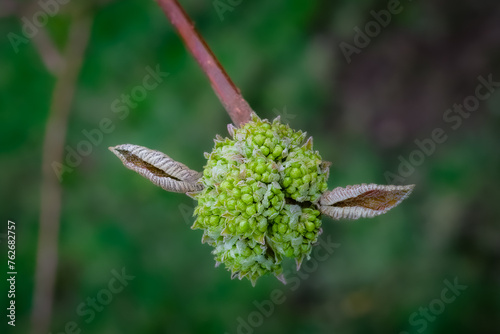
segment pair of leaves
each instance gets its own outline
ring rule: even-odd
[[[320,199],[318,205],[319,210],[324,214],[336,219],[356,219],[368,217],[374,217],[385,213],[396,206],[409,196],[415,185],[402,186],[367,184],[349,186],[345,188],[339,187],[324,193]],[[109,149],[120,158],[126,167],[140,174],[165,190],[175,192],[188,194],[202,190],[201,173],[192,170],[183,164],[174,160],[164,153],[139,146],[130,144],[123,144]]]

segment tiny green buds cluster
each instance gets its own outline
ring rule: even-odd
[[[312,248],[321,230],[320,212],[316,210],[318,200],[327,187],[326,183],[329,171],[328,164],[323,162],[319,153],[312,150],[312,139],[305,141],[305,133],[292,130],[277,119],[272,122],[260,119],[254,114],[251,121],[240,128],[228,127],[233,139],[216,137],[214,151],[205,155],[208,160],[201,179],[204,189],[193,196],[199,201],[195,212],[197,218],[192,228],[204,230],[203,241],[216,248],[213,252],[217,263],[223,263],[232,272],[232,276],[240,278],[247,277],[254,283],[261,276],[266,273],[272,273],[281,279],[282,268],[281,263],[284,257],[295,258],[299,266],[304,258],[308,258]]]
[[[307,201],[316,202],[323,192],[327,190],[327,181],[328,173],[322,172],[328,169],[322,163],[321,158],[317,152],[312,151],[312,147],[308,147],[309,141],[306,145],[292,149],[284,166],[285,168],[284,173],[283,185],[286,191],[292,199],[301,202]],[[318,166],[324,166],[319,169]]]
[[[319,211],[309,207],[303,208],[297,205],[291,205],[287,204],[277,217],[273,221],[270,242],[279,253],[291,258],[295,258],[299,267],[304,257],[311,253],[312,245],[317,242],[317,238],[320,232],[321,223]]]

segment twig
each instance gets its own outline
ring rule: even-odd
[[[56,47],[45,29],[42,27],[33,39],[33,42],[46,68],[49,72],[56,77],[65,66],[65,60],[59,51]]]
[[[17,15],[19,9],[18,8],[18,4],[13,1],[9,0],[4,0],[0,5],[0,18],[4,17],[8,17],[13,15]]]
[[[54,290],[58,257],[57,250],[59,231],[61,200],[61,186],[56,175],[52,169],[51,164],[55,161],[62,161],[67,127],[67,121],[84,55],[90,36],[92,21],[91,16],[79,16],[74,18],[64,56],[65,65],[57,75],[56,84],[53,92],[50,113],[43,146],[43,157],[41,195],[40,228],[39,232],[33,306],[32,313],[32,324],[31,333],[35,334],[42,333],[48,333],[51,320]],[[45,48],[39,48],[39,52],[46,52]],[[41,55],[43,59],[48,55]]]
[[[55,76],[64,66],[64,60],[59,51],[51,39],[43,25],[42,27],[39,27],[38,31],[32,39],[33,43],[39,54],[43,63],[48,71]],[[32,17],[40,9],[36,2],[32,2],[18,3],[12,0],[3,0],[0,4],[0,17],[16,16],[20,19],[23,17]]]
[[[233,83],[208,46],[203,39],[197,32],[189,18],[180,5],[176,0],[157,0],[171,23],[174,26],[189,50],[210,80],[212,87],[235,125],[239,126],[249,121],[251,116],[252,109],[242,96],[239,89]]]

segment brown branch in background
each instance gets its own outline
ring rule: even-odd
[[[239,126],[249,121],[251,116],[252,109],[242,96],[239,89],[233,83],[208,46],[203,39],[197,32],[189,18],[180,5],[176,0],[157,0],[168,18],[183,40],[189,50],[210,80],[212,87],[235,125]]]
[[[37,253],[34,294],[31,324],[31,334],[47,334],[49,330],[52,314],[53,298],[58,258],[57,250],[59,233],[61,201],[61,185],[51,165],[55,161],[62,161],[67,127],[67,122],[79,74],[82,66],[83,58],[91,33],[92,20],[91,16],[78,16],[74,17],[65,51],[63,64],[57,74],[43,146],[42,177],[41,191],[40,224]],[[38,47],[39,52],[46,53],[48,49],[44,47]],[[42,59],[46,59],[54,54],[41,54]],[[49,39],[49,35],[42,35]]]
[[[65,60],[59,51],[54,44],[48,33],[45,29],[40,29],[37,35],[32,40],[34,45],[37,50],[46,68],[52,75],[57,76],[65,66],[66,58]]]
[[[2,2],[0,2],[0,17],[6,17],[14,15],[17,15],[20,11],[20,4],[16,2],[13,0],[2,0]]]

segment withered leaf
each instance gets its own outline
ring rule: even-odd
[[[345,188],[339,187],[325,193],[321,197],[319,203],[321,212],[335,219],[340,219],[344,218],[353,219],[357,219],[363,217],[374,217],[385,213],[396,206],[409,196],[415,185],[400,186],[369,184],[362,184],[360,185],[348,186]]]
[[[128,168],[138,173],[151,181],[151,182],[167,191],[182,193],[191,193],[200,191],[204,188],[200,181],[201,173],[192,170],[183,164],[174,160],[167,155],[161,152],[144,147],[130,144],[124,144],[109,148],[116,156],[120,158],[124,165]]]

